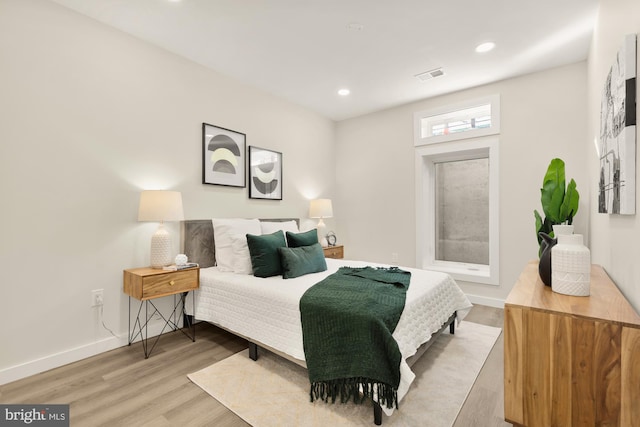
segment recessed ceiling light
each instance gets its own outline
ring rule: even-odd
[[[346,96],[350,94],[350,90],[346,88],[343,88],[338,90],[338,94],[341,96]]]
[[[481,44],[476,47],[475,51],[479,53],[484,53],[490,51],[495,47],[495,43],[493,42],[486,42]]]

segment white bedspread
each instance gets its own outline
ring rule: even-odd
[[[328,271],[306,275],[297,278],[284,280],[281,276],[262,278],[219,271],[216,267],[202,269],[200,273],[200,287],[195,294],[195,319],[212,322],[229,330],[253,339],[300,360],[305,361],[299,307],[299,300],[306,290],[343,266],[357,267],[385,265],[346,260],[326,259]],[[406,297],[405,308],[393,335],[398,343],[403,359],[401,367],[401,382],[398,392],[399,400],[404,396],[415,376],[404,360],[413,355],[421,345],[430,339],[432,333],[437,331],[453,312],[457,310],[458,322],[467,314],[472,305],[453,279],[447,274],[437,272],[401,267],[412,273],[411,282]]]

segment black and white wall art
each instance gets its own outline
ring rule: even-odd
[[[249,198],[258,199],[282,200],[282,153],[256,147],[249,146]]]
[[[245,155],[246,147],[246,135],[242,133],[212,125],[203,122],[202,129],[203,159],[203,184],[209,184],[240,187],[246,187]]]
[[[637,36],[633,34],[627,35],[606,78],[601,101],[600,137],[599,151],[600,161],[599,196],[598,202],[600,213],[618,214],[635,214],[636,170],[636,55]]]

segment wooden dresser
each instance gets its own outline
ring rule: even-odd
[[[504,378],[505,420],[516,425],[535,426],[640,426],[640,318],[602,268],[592,264],[590,297],[575,297],[555,293],[539,279],[536,260],[526,265],[505,303],[504,320]]]

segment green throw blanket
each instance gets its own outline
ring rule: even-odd
[[[336,272],[307,290],[300,300],[300,306],[305,356],[311,383],[311,400],[318,399],[335,402],[338,395],[342,404],[352,399],[359,404],[367,397],[373,397],[374,386],[377,387],[378,402],[389,407],[398,406],[397,391],[400,380],[400,363],[402,357],[397,344],[392,335],[403,311],[411,273],[397,268],[356,268],[342,267]]]

